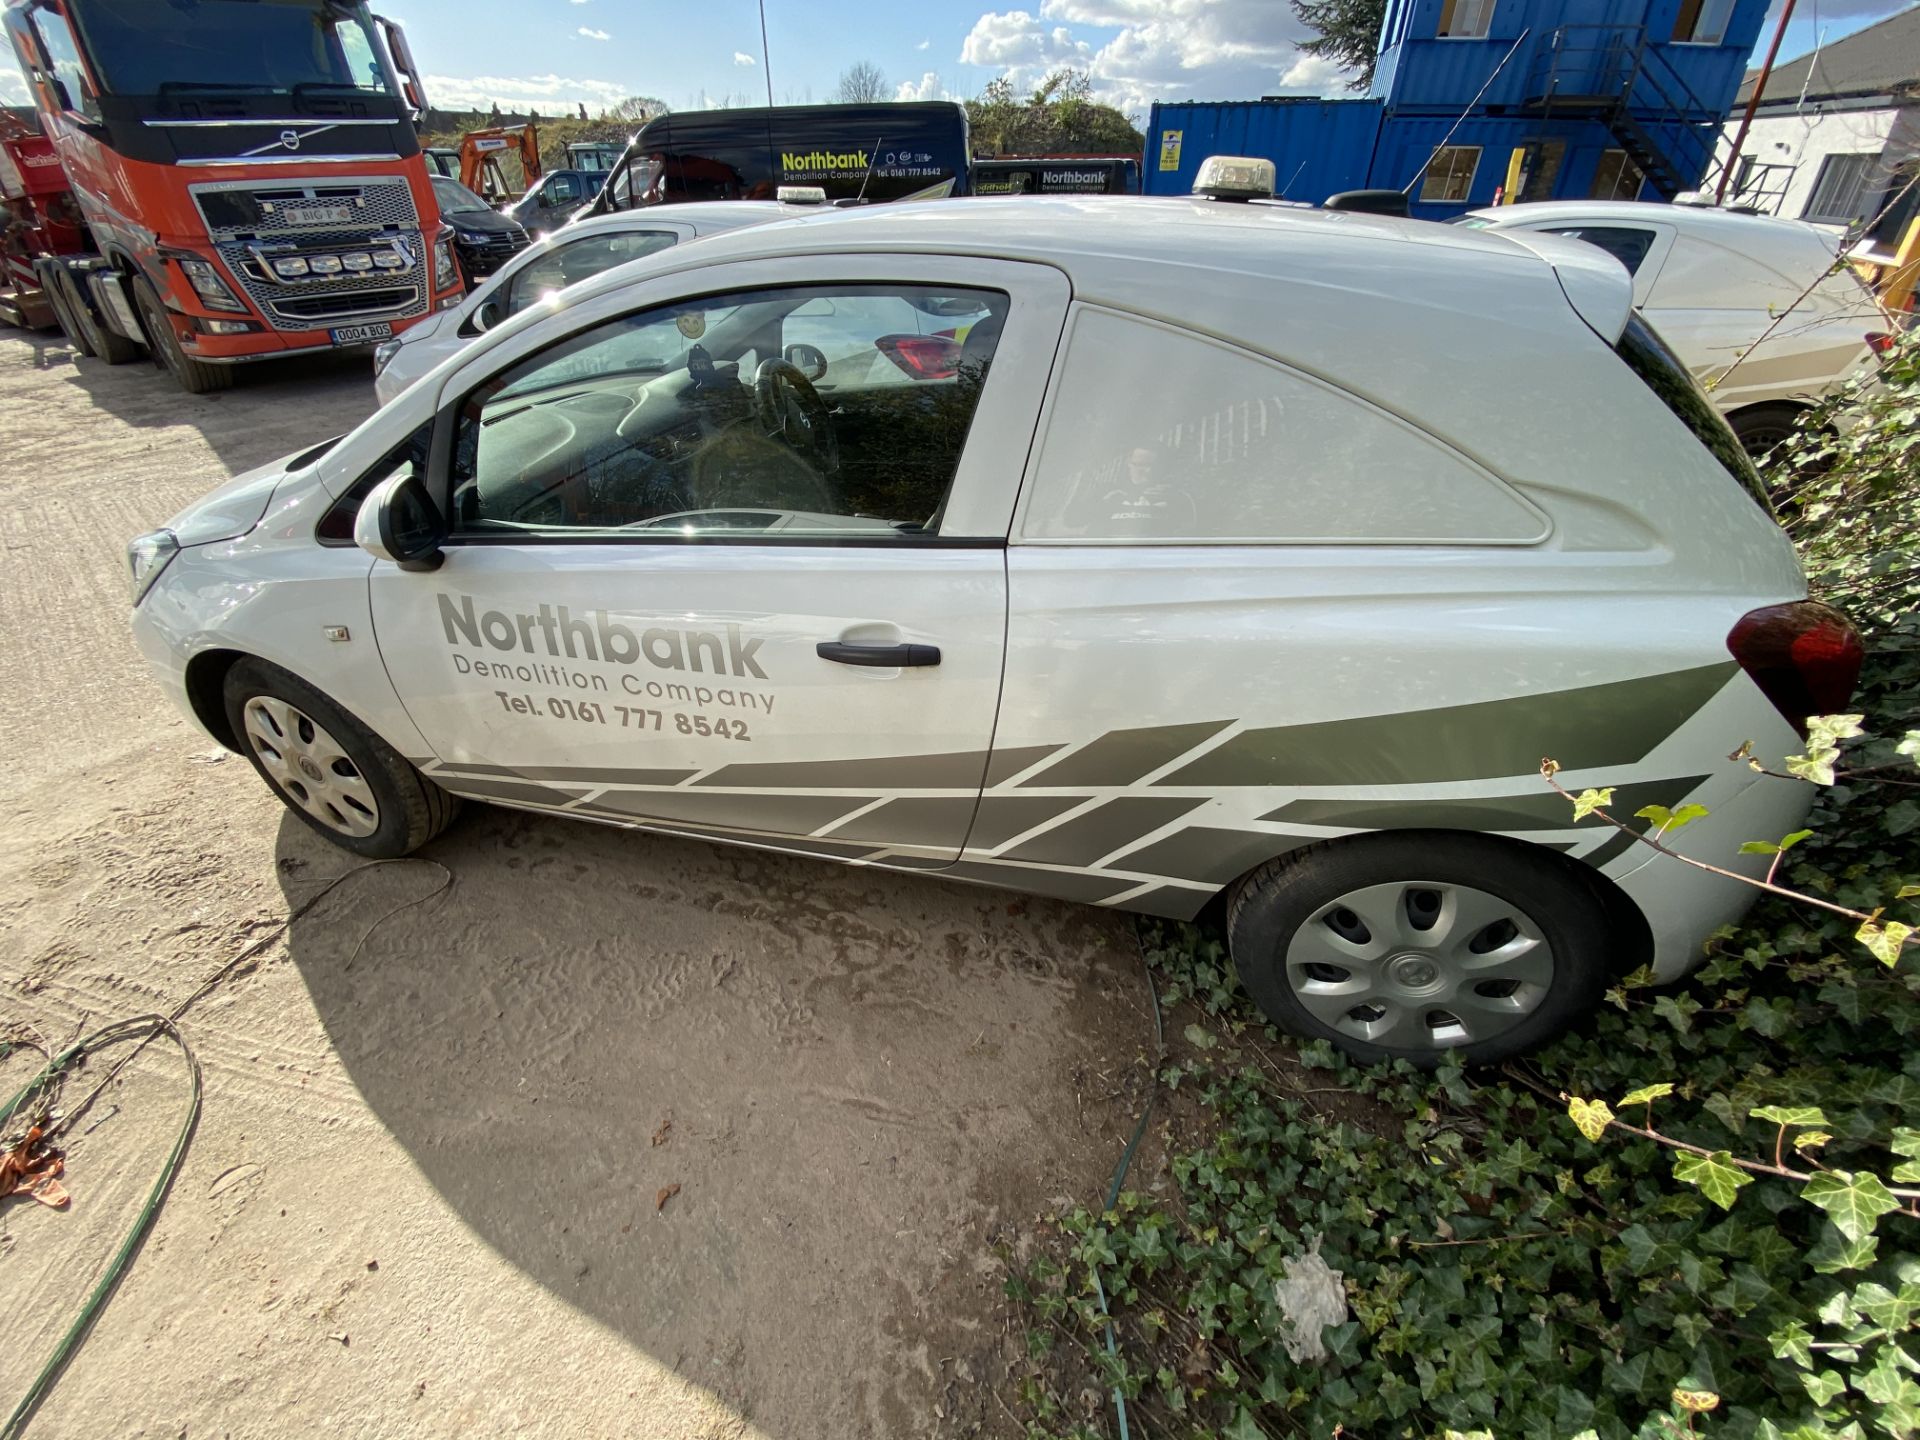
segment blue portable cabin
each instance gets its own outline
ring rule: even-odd
[[[1768,0],[1389,0],[1372,87],[1367,98],[1330,100],[1271,97],[1258,102],[1155,104],[1145,152],[1147,194],[1187,193],[1200,162],[1209,154],[1254,154],[1273,160],[1284,198],[1319,201],[1342,189],[1410,187],[1411,213],[1440,220],[1492,202],[1508,182],[1510,157],[1522,154],[1520,199],[1671,197],[1702,184],[1763,20]]]

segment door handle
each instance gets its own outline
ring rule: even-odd
[[[847,665],[882,668],[937,666],[942,661],[939,647],[925,644],[862,644],[823,640],[816,645],[816,653],[820,658]]]

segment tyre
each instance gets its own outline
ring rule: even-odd
[[[232,367],[208,364],[185,353],[178,341],[169,313],[149,281],[136,276],[130,283],[134,302],[155,358],[187,393],[199,394],[229,389],[233,382]]]
[[[61,285],[69,307],[73,312],[88,351],[109,365],[124,365],[140,358],[143,350],[138,342],[124,337],[100,323],[83,290],[79,273],[63,266]]]
[[[444,791],[377,736],[303,680],[265,661],[249,658],[235,663],[224,680],[223,699],[228,722],[254,768],[294,814],[334,844],[369,859],[396,858],[410,853],[442,832],[458,812],[458,799]]]
[[[1781,403],[1756,405],[1729,415],[1728,423],[1748,456],[1757,464],[1764,462],[1773,451],[1796,432],[1806,412],[1804,408],[1793,404]]]
[[[1611,940],[1605,908],[1593,890],[1549,855],[1533,856],[1521,845],[1469,833],[1377,833],[1313,847],[1271,862],[1241,883],[1228,908],[1231,951],[1243,984],[1270,1021],[1299,1037],[1328,1040],[1363,1064],[1398,1058],[1429,1067],[1450,1049],[1475,1062],[1497,1061],[1538,1046],[1591,1013],[1609,980]]]
[[[70,275],[65,265],[56,259],[43,259],[35,263],[35,272],[62,334],[81,357],[91,357],[96,353],[76,314],[72,299],[67,290]]]

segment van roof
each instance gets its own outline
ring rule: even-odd
[[[1698,235],[1788,269],[1804,266],[1816,250],[1830,260],[1838,253],[1838,240],[1818,227],[1802,221],[1732,211],[1716,207],[1645,201],[1564,200],[1522,203],[1467,212],[1473,218],[1504,225],[1587,222],[1665,224],[1680,232]]]

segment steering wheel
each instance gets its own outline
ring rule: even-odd
[[[757,368],[754,379],[756,408],[765,434],[779,439],[802,456],[811,459],[822,477],[832,475],[838,469],[839,451],[828,409],[812,382],[795,364],[778,357],[768,357]]]

